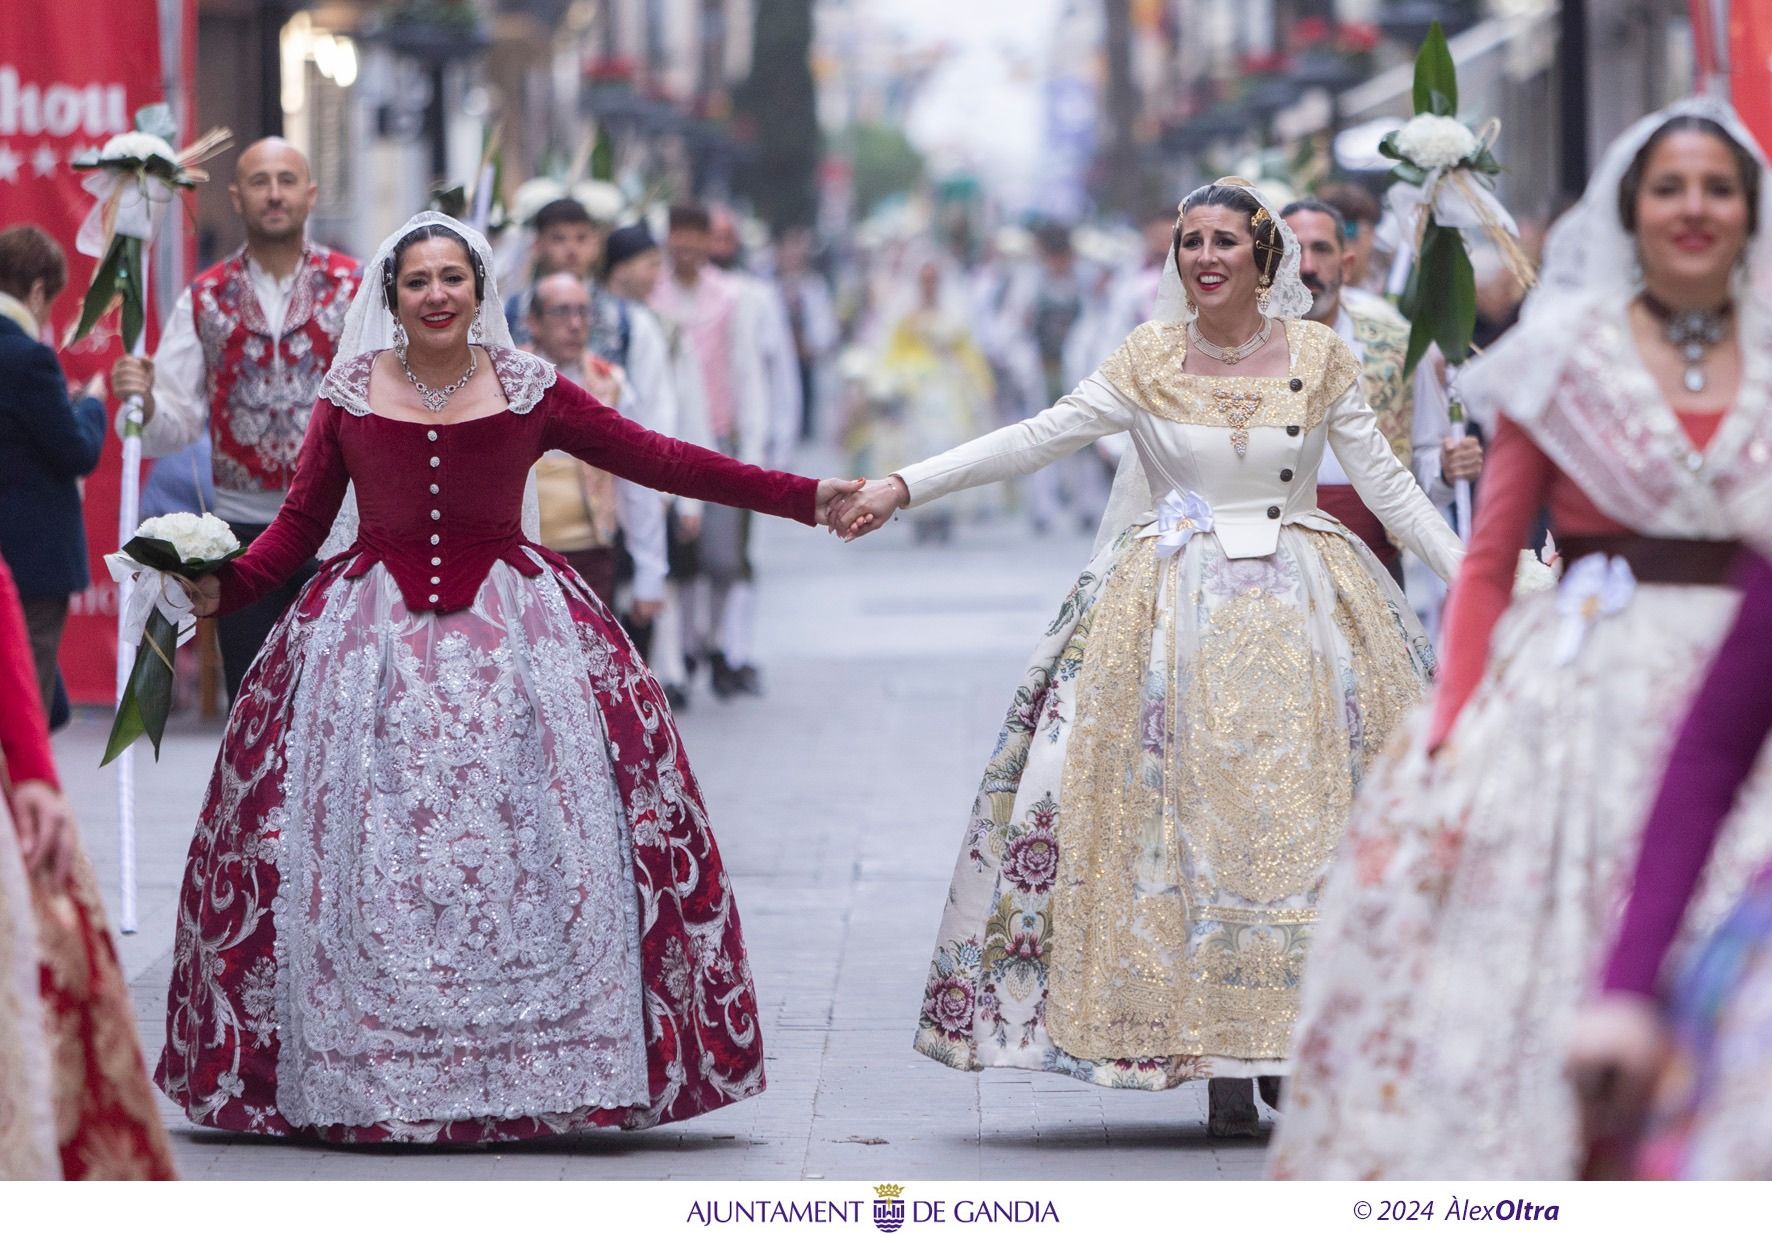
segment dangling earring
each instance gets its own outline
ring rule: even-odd
[[[484,302],[482,301],[477,307],[470,329],[469,343],[484,343]]]
[[[393,328],[393,344],[398,357],[404,362],[407,356],[408,344],[408,338],[402,323],[396,318]]]
[[[1258,287],[1257,299],[1259,308],[1262,313],[1266,314],[1272,294],[1272,285],[1271,281],[1261,283]]]
[[[1633,258],[1631,269],[1631,281],[1633,286],[1641,287],[1646,283],[1640,253]]]

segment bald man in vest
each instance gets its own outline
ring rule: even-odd
[[[228,195],[247,232],[244,247],[199,276],[176,302],[152,361],[126,357],[113,366],[112,387],[119,400],[138,393],[144,397],[143,453],[151,458],[182,450],[207,430],[211,440],[216,514],[228,522],[242,543],[249,543],[271,523],[285,498],[320,383],[331,363],[347,310],[361,278],[357,260],[307,241],[304,226],[318,195],[305,155],[275,136],[253,143],[240,153]],[[236,698],[247,669],[277,620],[312,572],[313,564],[253,605],[218,620],[224,673],[230,698]]]

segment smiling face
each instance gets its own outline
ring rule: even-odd
[[[1233,310],[1255,304],[1257,289],[1257,267],[1249,218],[1234,208],[1214,205],[1193,207],[1183,217],[1177,251],[1178,268],[1185,291],[1202,312]]]
[[[1711,134],[1693,131],[1675,131],[1658,141],[1647,159],[1635,201],[1635,234],[1646,283],[1694,288],[1715,287],[1720,294],[1748,239],[1749,205],[1740,169],[1728,146]]]
[[[467,247],[464,242],[446,237],[428,237],[411,244],[400,256],[396,277],[398,316],[413,347],[436,353],[458,352],[464,348],[477,305],[474,276]]]

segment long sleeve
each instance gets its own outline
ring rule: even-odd
[[[625,418],[572,383],[561,378],[541,405],[550,417],[543,433],[542,449],[562,449],[618,477],[658,490],[791,519],[811,525],[816,523],[817,480],[782,472],[765,470],[676,439],[653,433]]]
[[[154,416],[142,427],[142,450],[145,457],[161,457],[187,447],[203,433],[208,413],[204,353],[196,332],[192,294],[188,289],[180,295],[167,322],[154,356]],[[120,405],[114,426],[120,436],[124,425]]]
[[[1445,658],[1435,701],[1430,746],[1437,746],[1446,739],[1462,707],[1480,680],[1486,664],[1492,630],[1509,604],[1521,546],[1525,544],[1532,522],[1545,502],[1555,471],[1554,465],[1519,427],[1502,416],[1485,466],[1484,499],[1477,511],[1471,542],[1450,595],[1444,627]]]
[[[676,383],[672,373],[668,343],[657,320],[648,309],[637,303],[630,303],[630,329],[626,373],[645,414],[637,418],[649,429],[670,436],[679,436],[679,417]]]
[[[69,480],[88,475],[97,465],[103,443],[104,425],[103,410],[96,400],[84,399],[71,405],[63,373],[54,353],[48,346],[31,345],[21,365],[9,375],[13,385],[4,398],[19,409],[17,421],[25,437],[58,475]]]
[[[736,403],[735,433],[737,440],[737,457],[743,462],[762,465],[767,462],[772,423],[771,392],[766,351],[769,345],[768,324],[763,304],[754,287],[747,282],[739,287],[738,304],[733,315],[732,345],[730,359]]]
[[[1658,974],[1719,833],[1772,728],[1772,567],[1759,556],[1749,556],[1740,573],[1744,593],[1737,616],[1699,690],[1673,748],[1661,788],[1645,827],[1625,916],[1604,972],[1604,989],[1653,995]]]
[[[327,537],[344,498],[349,479],[339,441],[340,418],[345,414],[328,400],[317,401],[304,439],[293,484],[275,520],[252,544],[246,553],[218,571],[222,589],[220,613],[231,613],[260,598],[314,556]]]
[[[895,471],[909,490],[911,506],[924,504],[958,490],[1029,474],[1097,439],[1131,428],[1136,411],[1098,371],[1083,380],[1072,392],[1041,413],[979,437],[932,458]]]
[[[646,487],[627,480],[616,480],[617,521],[624,534],[627,549],[634,562],[633,592],[636,600],[651,601],[662,599],[668,572],[665,507],[659,494]]]
[[[1419,486],[1415,475],[1402,465],[1379,430],[1374,413],[1355,382],[1329,412],[1327,441],[1363,502],[1401,542],[1443,578],[1450,579],[1464,554],[1463,546]]]
[[[54,764],[23,612],[14,581],[4,561],[0,559],[0,753],[4,758],[4,771],[14,784],[37,779],[60,787]]]

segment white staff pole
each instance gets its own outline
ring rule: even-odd
[[[134,934],[137,929],[136,895],[137,891],[134,798],[134,747],[131,743],[117,758],[118,846],[121,934]],[[128,542],[139,523],[139,477],[142,449],[143,399],[133,394],[124,405],[122,474],[119,490],[119,546]],[[127,577],[118,583],[118,623],[116,677],[117,704],[121,707],[133,667],[135,649],[125,645],[122,630],[122,616],[128,609],[134,579]],[[138,358],[146,356],[146,333],[145,328],[130,350]],[[144,271],[135,271],[129,277],[138,278]],[[147,266],[144,243],[143,268]]]

